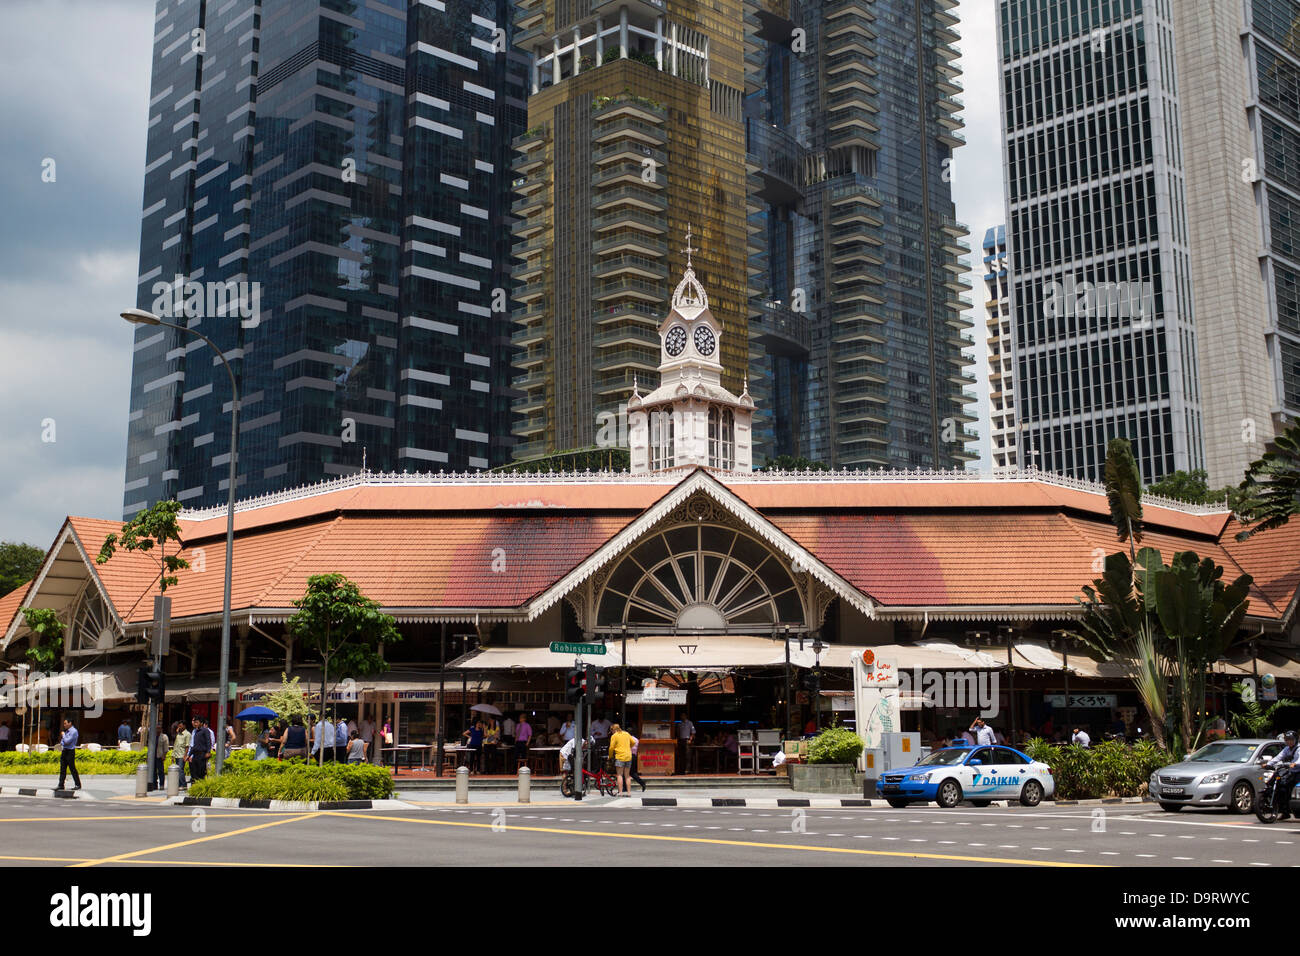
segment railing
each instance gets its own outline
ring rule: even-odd
[[[236,513],[370,485],[444,486],[449,485],[604,484],[610,483],[672,485],[682,481],[681,473],[634,474],[618,471],[546,473],[430,472],[375,472],[365,471],[235,502]],[[1037,482],[1103,496],[1107,493],[1104,484],[1039,470],[1032,466],[996,475],[962,469],[897,469],[752,472],[726,476],[727,484],[754,483],[844,483],[953,482],[1017,483]],[[1142,500],[1144,504],[1190,514],[1219,514],[1229,512],[1225,505],[1194,505],[1144,493]],[[226,516],[225,505],[203,509],[183,509],[179,515],[183,521],[205,521]]]
[[[594,218],[591,225],[597,229],[607,225],[629,221],[639,222],[656,227],[662,230],[666,230],[666,225],[665,217],[631,209],[626,209],[603,214]]]

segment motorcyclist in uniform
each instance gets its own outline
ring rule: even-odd
[[[1288,731],[1282,736],[1287,746],[1265,765],[1276,770],[1278,775],[1275,784],[1275,801],[1280,793],[1279,820],[1290,819],[1290,794],[1300,774],[1300,746],[1297,746],[1297,736],[1295,731]]]

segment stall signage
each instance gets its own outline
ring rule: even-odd
[[[627,696],[627,704],[671,704],[682,705],[687,703],[687,691],[683,689],[673,689],[656,687],[630,692]]]
[[[554,653],[581,655],[581,654],[600,655],[607,654],[605,644],[552,642],[549,646],[550,651]]]
[[[1070,694],[1068,705],[1070,709],[1103,709],[1117,707],[1117,695],[1111,694]],[[1067,708],[1066,695],[1059,695],[1045,695],[1045,702],[1054,708]]]

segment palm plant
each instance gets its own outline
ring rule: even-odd
[[[1232,690],[1238,695],[1243,712],[1233,715],[1233,730],[1238,736],[1257,738],[1268,736],[1272,729],[1279,711],[1297,706],[1297,701],[1282,697],[1265,709],[1256,697],[1252,695],[1248,700],[1243,683],[1233,683]]]
[[[1300,511],[1300,422],[1296,422],[1276,437],[1270,449],[1247,469],[1241,488],[1244,500],[1238,509],[1239,520],[1250,526],[1237,534],[1237,540],[1245,540],[1257,533],[1281,526]]]
[[[1120,542],[1128,542],[1132,561],[1137,562],[1135,543],[1140,543],[1142,538],[1142,485],[1138,467],[1128,440],[1114,437],[1108,444],[1104,473],[1104,481],[1113,522]]]

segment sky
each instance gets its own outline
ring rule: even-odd
[[[0,126],[6,133],[0,147],[0,361],[0,539],[49,547],[67,514],[117,519],[121,512],[133,335],[118,313],[135,303],[155,3],[151,0],[4,0],[6,30],[0,33]],[[985,229],[1003,221],[995,36],[996,0],[964,0],[959,7],[967,145],[957,152],[952,177],[958,219],[971,227],[970,243],[977,252]],[[979,425],[983,455],[987,459],[987,376],[983,337],[980,256],[972,253],[972,313],[983,419]]]

